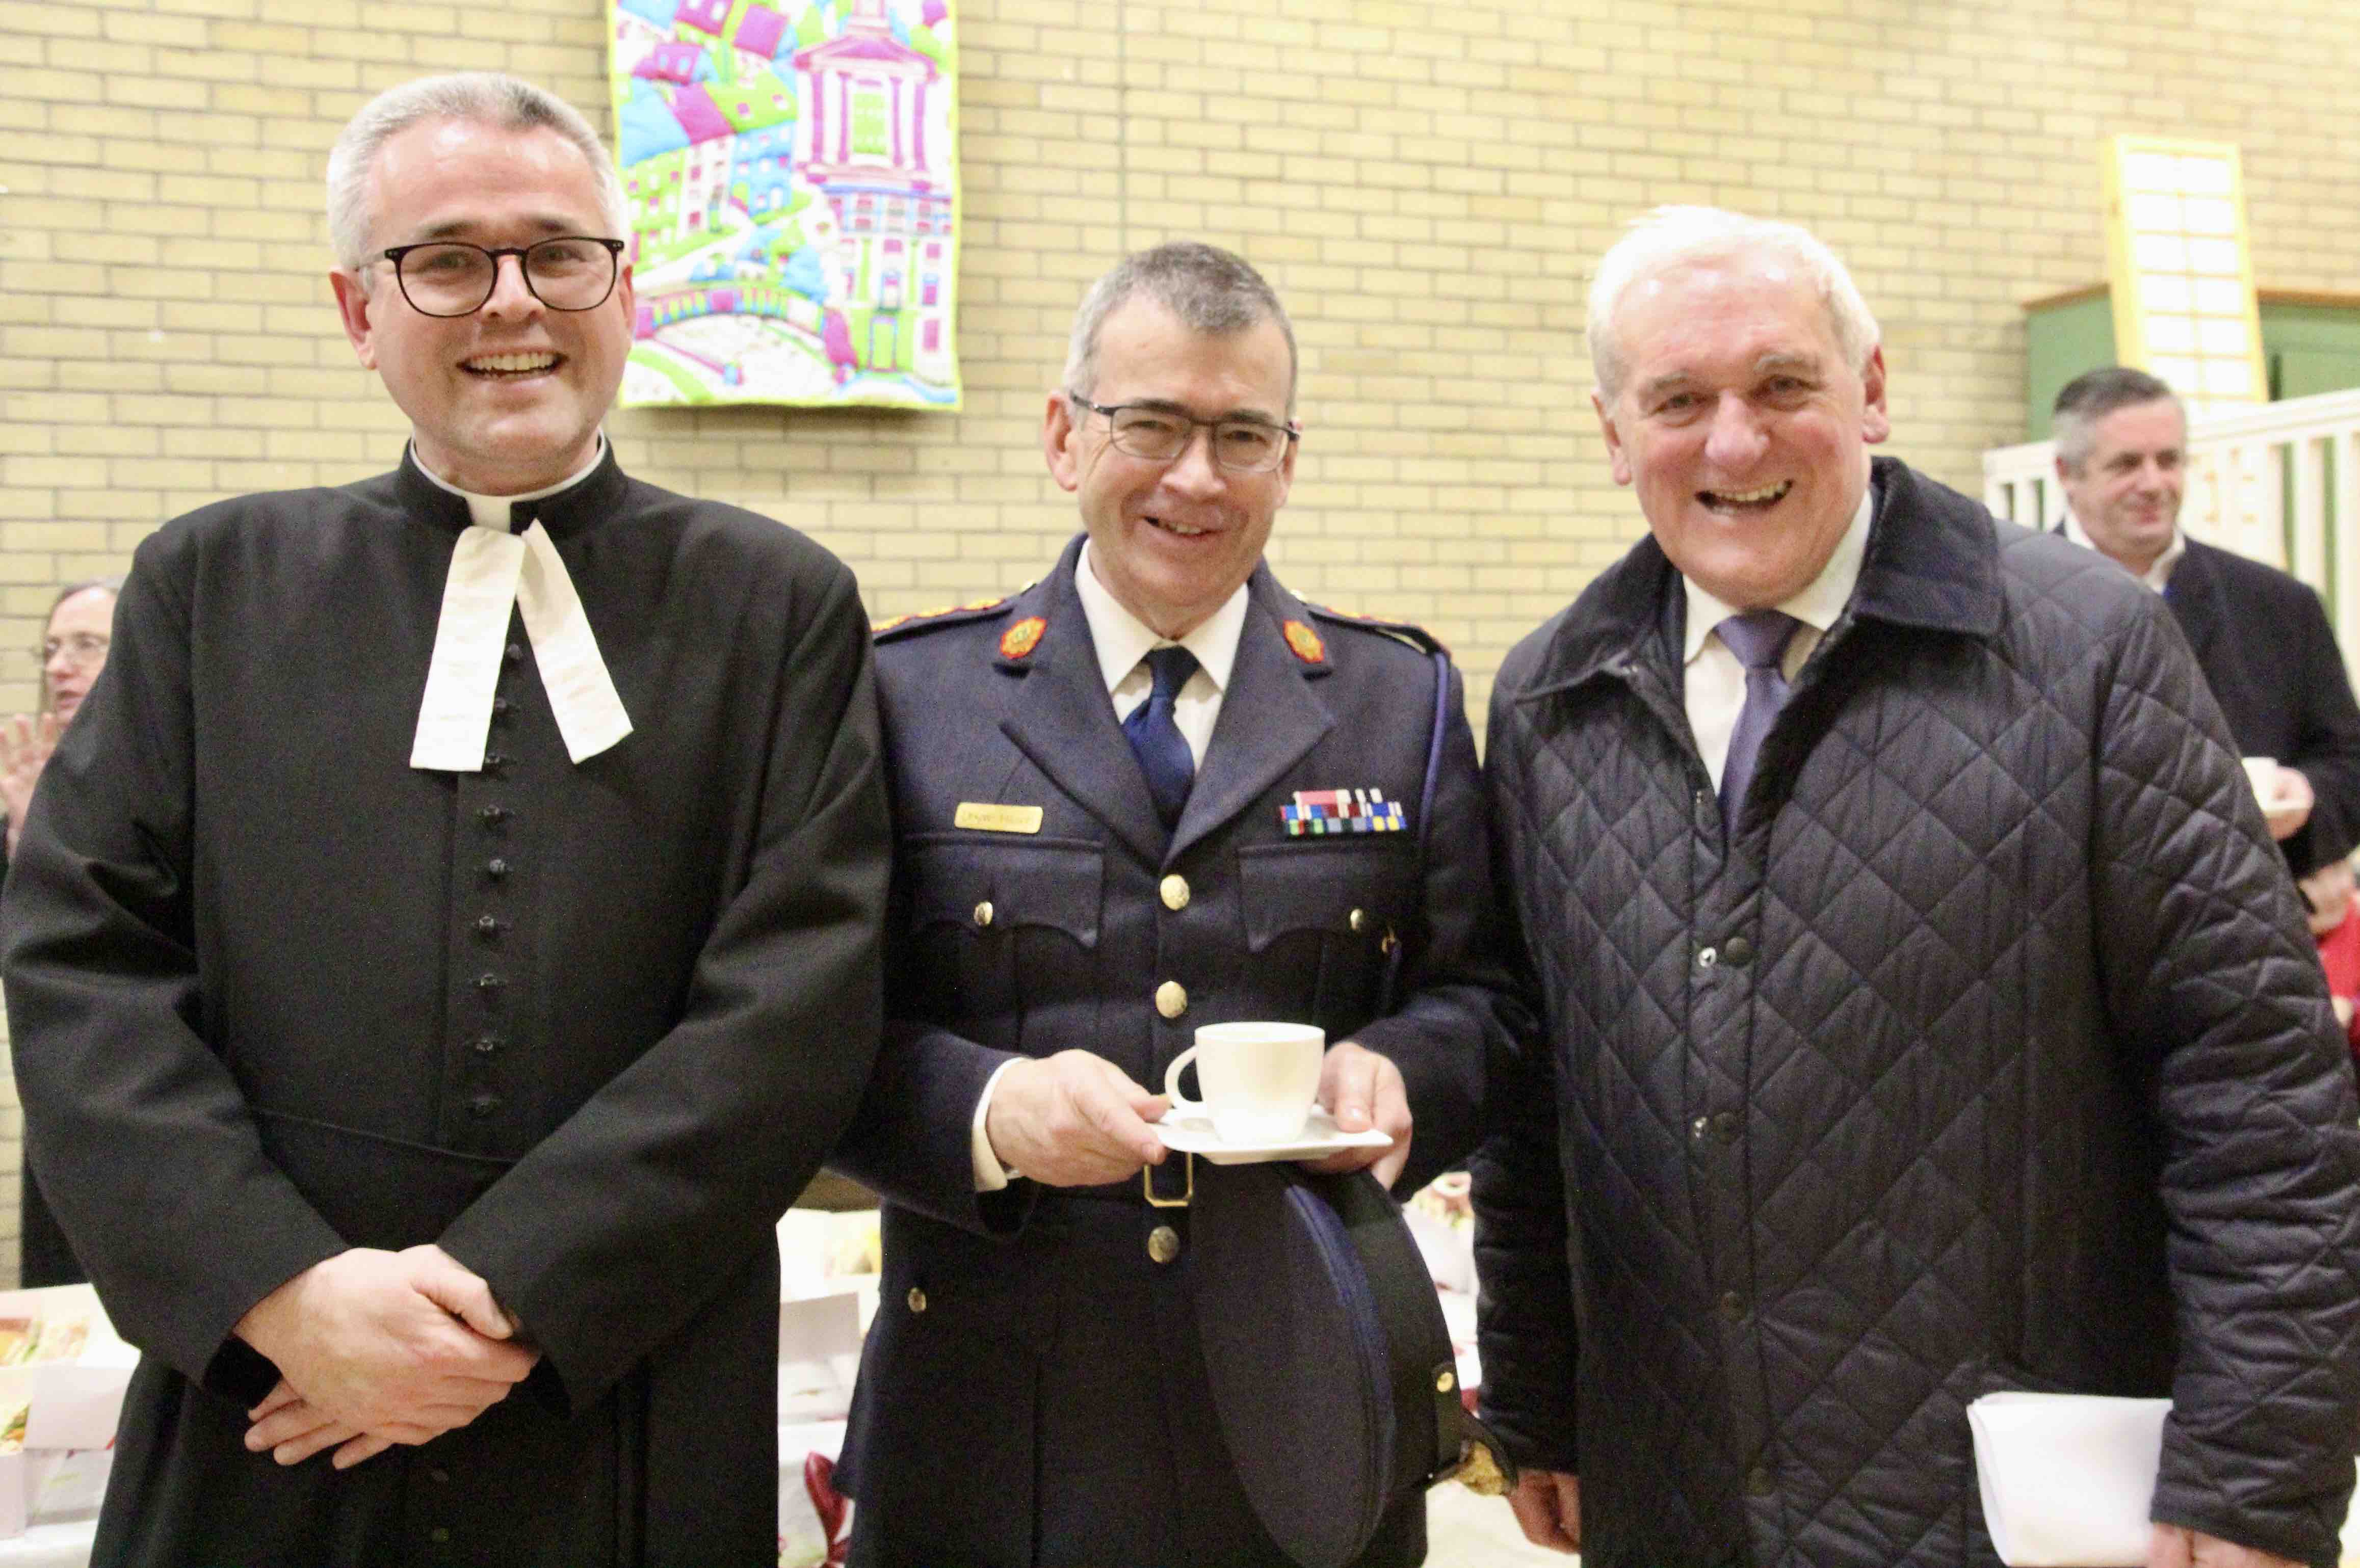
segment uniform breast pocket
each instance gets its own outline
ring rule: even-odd
[[[930,835],[903,841],[901,855],[910,907],[910,959],[894,966],[906,983],[895,1005],[997,1049],[1022,1050],[1027,1018],[1070,997],[1089,996],[1092,956],[1099,940],[1105,854],[1098,844],[1074,840],[990,842],[965,836]]]
[[[1308,1018],[1326,1029],[1331,1040],[1342,1039],[1369,1020],[1380,1004],[1382,977],[1395,945],[1409,932],[1416,912],[1415,847],[1394,835],[1371,835],[1370,839],[1247,846],[1240,851],[1240,889],[1251,964],[1262,983],[1284,988],[1271,1017]]]

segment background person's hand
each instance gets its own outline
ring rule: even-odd
[[[2299,769],[2280,765],[2277,769],[2275,791],[2264,804],[2267,825],[2273,839],[2281,842],[2300,831],[2306,824],[2315,803],[2315,795],[2308,778]]]
[[[1507,1493],[1507,1501],[1527,1540],[1536,1545],[1567,1553],[1578,1552],[1580,1549],[1579,1486],[1577,1475],[1526,1468],[1520,1471],[1516,1486]]]
[[[1339,1150],[1313,1164],[1314,1171],[1337,1174],[1370,1167],[1380,1182],[1390,1188],[1408,1160],[1412,1130],[1412,1117],[1402,1074],[1390,1060],[1349,1040],[1329,1047],[1323,1059],[1317,1100],[1328,1108],[1340,1130],[1355,1133],[1373,1127],[1392,1136],[1393,1143],[1384,1149],[1360,1148]]]
[[[483,1279],[434,1246],[421,1246],[398,1253],[356,1248],[329,1258],[287,1281],[247,1312],[235,1331],[279,1368],[283,1386],[252,1410],[246,1445],[291,1465],[333,1445],[340,1469],[372,1455],[393,1443],[421,1443],[471,1421],[530,1373],[539,1353],[513,1343],[517,1326]]]
[[[6,849],[13,858],[38,779],[54,748],[60,729],[54,714],[19,714],[0,724],[0,806],[7,812]]]
[[[1083,1050],[1068,1050],[1044,1059],[1015,1061],[999,1076],[986,1116],[986,1137],[997,1159],[1029,1179],[1054,1186],[1093,1185],[1133,1177],[1144,1165],[1161,1163],[1167,1150],[1148,1123],[1164,1116],[1169,1102],[1135,1083],[1110,1062]]]
[[[2303,1568],[2301,1563],[2256,1549],[2234,1543],[2182,1527],[2157,1524],[2153,1526],[2145,1568]]]

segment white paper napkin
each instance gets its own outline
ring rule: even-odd
[[[2149,1516],[2169,1400],[2028,1392],[2000,1392],[1981,1397],[1967,1407],[1986,1523],[1999,1557],[2011,1568],[2136,1568],[2145,1562],[2151,1529]]]

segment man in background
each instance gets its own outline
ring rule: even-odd
[[[2111,366],[2077,376],[2060,391],[2053,408],[2056,473],[2070,508],[2062,527],[2066,537],[2098,551],[2163,596],[2191,648],[2243,756],[2276,759],[2274,774],[2260,786],[2268,827],[2299,879],[2347,856],[2360,841],[2360,715],[2334,637],[2316,593],[2285,572],[2188,538],[2177,525],[2186,485],[2187,420],[2183,407],[2166,383],[2140,370]]]
[[[1546,1013],[1541,1047],[1488,1096],[1500,1124],[1475,1162],[1484,1413],[1526,1470],[1511,1499],[1527,1534],[1602,1568],[1729,1563],[1948,1568],[1991,1562],[1964,1407],[2006,1387],[2173,1398],[2152,1505],[2148,1568],[2333,1563],[2360,1421],[2360,1112],[2311,942],[2215,705],[2155,595],[2065,541],[1996,522],[1980,505],[1868,450],[1890,429],[1877,323],[1837,257],[1802,229],[1706,209],[1666,208],[1641,222],[1601,259],[1590,296],[1595,401],[1615,480],[1633,487],[1650,534],[1505,661],[1492,700],[1487,768],[1503,885]]]
[[[319,1568],[327,1563],[751,1568],[775,1561],[777,1261],[772,1226],[851,1116],[876,1047],[887,844],[866,623],[849,572],[814,544],[766,519],[627,479],[601,431],[632,336],[622,196],[607,157],[578,114],[525,82],[475,74],[409,82],[362,108],[330,157],[333,283],[348,338],[412,426],[397,470],[351,485],[227,500],[168,524],[142,544],[118,604],[109,663],[43,774],[5,893],[7,1006],[35,1168],[117,1327],[140,1348],[93,1561],[102,1568]]]

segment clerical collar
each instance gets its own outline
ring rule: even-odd
[[[1874,511],[1874,486],[1866,485],[1852,519],[1824,568],[1813,581],[1775,607],[1824,634],[1841,615],[1856,585],[1863,561]],[[1710,634],[1725,619],[1739,612],[1689,580],[1683,578],[1688,599],[1683,662],[1693,662]]]
[[[1111,693],[1149,651],[1173,643],[1138,619],[1105,586],[1091,564],[1091,543],[1086,539],[1075,570],[1076,586],[1107,689]],[[1175,643],[1188,649],[1217,689],[1226,691],[1249,604],[1249,590],[1241,583],[1218,610]]]
[[[413,768],[452,771],[481,771],[496,690],[512,608],[521,614],[553,714],[571,757],[577,764],[612,746],[631,732],[632,724],[619,700],[563,560],[537,516],[514,531],[515,504],[547,499],[582,484],[605,460],[606,443],[602,430],[588,463],[556,485],[517,496],[486,496],[462,490],[427,470],[411,446],[410,463],[435,486],[465,499],[472,520],[454,543],[410,757]]]
[[[596,432],[592,453],[584,465],[556,484],[526,493],[506,495],[485,495],[467,491],[441,477],[422,462],[412,441],[409,452],[410,462],[421,475],[438,487],[466,501],[473,525],[508,531],[512,506],[518,502],[537,501],[567,491],[584,481],[596,470],[606,454],[606,443],[602,430]]]
[[[2158,594],[2166,592],[2174,568],[2186,552],[2185,534],[2175,526],[2170,542],[2144,572],[2133,573]],[[2064,535],[2070,541],[2099,553],[2104,554],[2089,536],[2075,515],[2069,510],[2064,520]]]

